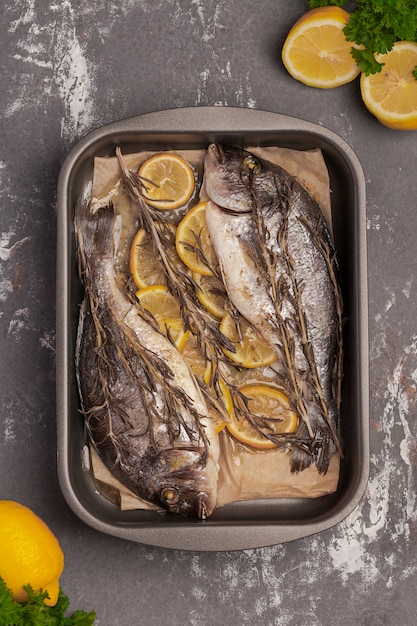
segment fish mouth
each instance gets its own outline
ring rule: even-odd
[[[199,492],[193,500],[184,499],[178,496],[178,500],[174,499],[171,503],[165,502],[165,505],[169,513],[188,516],[189,515],[194,516],[202,520],[206,520],[212,512],[212,508],[209,496],[203,492]]]
[[[231,175],[230,168],[228,167],[229,157],[227,150],[221,145],[217,143],[213,143],[208,146],[205,163],[205,190],[210,200],[225,212],[235,215],[243,213],[250,213],[252,208],[245,206],[244,200],[247,194],[247,190],[240,179],[236,176]]]
[[[225,154],[220,144],[214,143],[210,144],[210,145],[208,149],[210,156],[216,163],[220,165],[224,162],[225,158]]]
[[[198,519],[204,520],[208,517],[211,511],[209,509],[209,504],[207,495],[205,493],[201,493],[197,495],[196,504],[196,511]]]

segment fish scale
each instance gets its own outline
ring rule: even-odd
[[[174,513],[205,518],[213,512],[216,501],[219,447],[218,440],[203,397],[190,371],[176,348],[149,320],[142,317],[138,307],[119,286],[115,278],[114,214],[112,206],[104,207],[93,215],[83,202],[77,208],[75,222],[78,244],[79,267],[86,294],[81,310],[77,341],[76,360],[77,379],[87,427],[97,451],[111,472],[138,496]]]
[[[339,399],[333,390],[340,387],[334,382],[340,375],[342,327],[340,293],[337,285],[334,250],[321,210],[306,190],[285,170],[238,147],[211,144],[207,152],[204,169],[205,191],[209,199],[206,211],[206,220],[213,246],[218,257],[229,298],[238,311],[254,325],[278,354],[277,371],[286,383],[287,391],[294,408],[302,419],[297,438],[288,442],[292,448],[291,467],[294,472],[302,471],[314,462],[321,473],[326,473],[332,453],[340,449],[337,433]]]

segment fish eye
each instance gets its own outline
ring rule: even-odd
[[[180,499],[180,494],[179,490],[173,487],[167,486],[168,487],[163,487],[160,491],[159,495],[161,502],[167,505],[174,505],[178,503]]]
[[[245,169],[251,170],[254,174],[259,174],[261,170],[261,166],[259,162],[252,155],[246,156],[243,161],[243,165]]]

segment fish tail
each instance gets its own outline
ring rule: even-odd
[[[332,434],[329,428],[320,426],[315,428],[314,438],[310,439],[306,423],[302,423],[298,435],[298,439],[307,443],[307,446],[294,447],[291,456],[291,472],[296,474],[315,464],[319,473],[323,475],[327,473],[331,457],[337,448],[334,441]]]
[[[95,255],[104,258],[113,258],[114,254],[114,209],[112,204],[100,208],[97,213],[93,213],[86,202],[82,202],[77,206],[75,218],[75,226],[78,243],[81,268],[85,270],[89,258],[90,259]]]
[[[337,447],[331,432],[327,429],[319,429],[315,442],[315,462],[319,473],[323,475],[327,473],[331,457],[336,451]]]
[[[294,446],[291,455],[291,472],[296,474],[308,468],[314,461],[313,454],[309,447],[301,446]],[[302,422],[299,429],[297,440],[302,441],[307,441],[311,440],[307,424]]]

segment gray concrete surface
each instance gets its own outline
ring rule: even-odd
[[[99,626],[172,625],[352,626],[414,625],[417,606],[416,394],[417,376],[416,284],[417,133],[392,131],[379,124],[361,104],[358,81],[334,90],[314,90],[294,81],[281,65],[280,49],[291,24],[308,8],[304,0],[152,0],[96,0],[24,0],[18,3],[4,0],[1,21],[0,284],[0,358],[1,390],[0,437],[0,497],[17,500],[33,508],[55,531],[67,557],[61,583],[74,608],[97,609]],[[107,536],[82,523],[67,506],[59,487],[56,468],[55,367],[55,289],[56,182],[60,167],[71,147],[89,131],[119,119],[161,109],[204,105],[251,107],[297,116],[328,127],[342,136],[356,152],[364,169],[367,186],[367,232],[369,256],[370,404],[370,479],[363,499],[345,521],[325,532],[282,545],[234,552],[192,552],[157,548]]]

